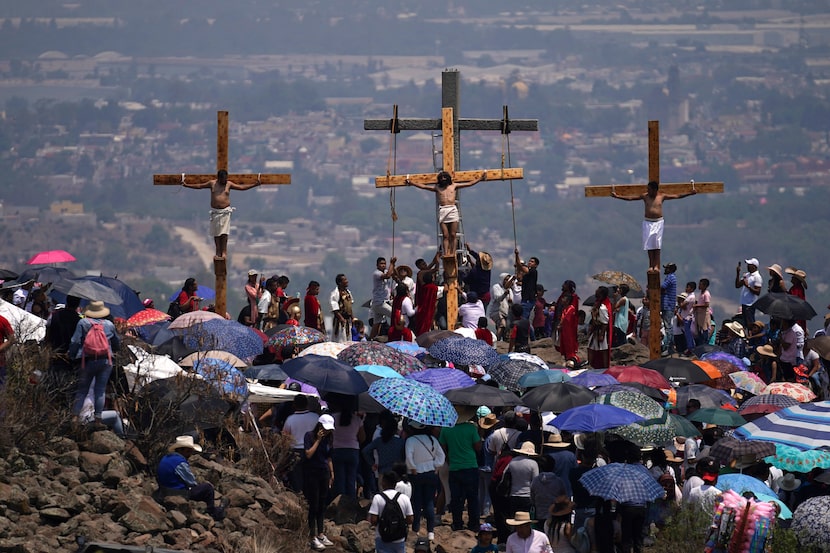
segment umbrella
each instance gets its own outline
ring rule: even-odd
[[[700,435],[701,431],[685,418],[681,416],[669,413],[668,418],[676,430],[676,436],[695,437]]]
[[[31,280],[36,280],[40,282],[50,282],[55,283],[64,279],[75,278],[76,274],[67,268],[59,267],[42,267],[38,268],[30,268],[23,271],[17,278],[16,283],[21,284]]]
[[[703,344],[692,349],[692,353],[699,358],[708,353],[720,351],[723,351],[723,348],[719,346],[711,344]]]
[[[807,473],[816,468],[826,469],[830,468],[830,451],[818,449],[812,449],[803,451],[794,447],[782,444],[770,444],[775,446],[775,454],[765,458],[764,461],[776,467],[786,471],[793,472]]]
[[[722,390],[713,388],[702,384],[693,384],[688,386],[682,386],[675,389],[677,410],[681,415],[686,415],[686,405],[690,399],[695,399],[699,401],[702,408],[716,408],[726,404],[737,406],[737,401],[728,394]]]
[[[64,279],[53,283],[52,290],[63,294],[67,296],[74,296],[82,299],[103,301],[110,304],[121,305],[123,302],[122,298],[112,289],[100,283],[82,278],[77,279],[73,278],[71,279]]]
[[[427,352],[427,349],[418,345],[418,344],[414,342],[400,341],[393,341],[385,343],[387,346],[397,350],[398,351],[409,355],[416,356]]]
[[[256,356],[263,352],[263,344],[261,338],[248,327],[237,322],[220,319],[214,319],[186,329],[176,329],[174,332],[180,335],[185,345],[200,351],[215,349],[226,351],[243,359]]]
[[[249,379],[268,381],[284,381],[289,377],[282,369],[281,365],[277,364],[267,364],[265,365],[259,365],[248,367],[244,372],[245,377]]]
[[[749,491],[756,495],[776,496],[775,492],[763,482],[749,475],[733,473],[729,474],[720,475],[715,486],[718,489],[723,491],[732,490],[739,494]]]
[[[620,383],[612,376],[604,373],[591,370],[587,370],[575,376],[571,377],[571,382],[583,386],[592,388],[604,386],[609,386]]]
[[[642,417],[624,409],[611,405],[587,404],[568,409],[557,416],[551,424],[558,429],[573,432],[596,432],[641,421]]]
[[[544,384],[560,382],[567,382],[571,380],[571,377],[565,372],[561,370],[551,369],[546,370],[542,369],[534,372],[526,373],[518,379],[518,386],[525,389],[535,387]]]
[[[594,389],[594,392],[600,395],[611,393],[618,391],[633,391],[644,395],[657,401],[662,405],[666,400],[666,395],[661,391],[639,383],[632,382],[628,382],[624,384],[616,384],[598,387]]]
[[[303,349],[298,355],[299,358],[307,355],[318,355],[336,358],[339,353],[348,347],[352,343],[325,342],[313,344]]]
[[[450,401],[431,387],[410,379],[393,379],[385,378],[373,382],[369,388],[369,395],[386,408],[393,412],[425,425],[434,426],[450,427],[454,426],[458,418],[458,414]]]
[[[371,374],[381,378],[404,378],[400,374],[396,372],[390,367],[381,365],[359,365],[353,368],[362,374],[363,372]]]
[[[796,296],[786,293],[769,293],[759,297],[752,306],[771,317],[788,320],[809,320],[816,316],[816,312],[812,306],[804,300]]]
[[[707,372],[706,367],[703,367],[687,359],[670,357],[663,358],[652,360],[642,364],[642,367],[657,371],[667,379],[673,381],[687,383],[698,383],[707,381],[720,376],[720,372],[713,370]]]
[[[198,310],[182,314],[173,321],[171,323],[169,328],[174,329],[184,329],[213,319],[224,320],[224,317],[217,313],[204,310]]]
[[[110,308],[112,316],[126,319],[138,312],[146,308],[136,292],[131,286],[115,277],[107,277],[100,275],[98,276],[89,276],[79,277],[82,279],[95,282],[105,286],[114,291],[120,297],[122,301],[118,303],[112,303],[104,301],[105,305]],[[82,301],[82,306],[86,303]]]
[[[495,363],[499,359],[499,355],[494,348],[483,341],[469,338],[463,337],[459,339],[442,339],[437,341],[431,346],[428,349],[429,354],[433,357],[441,360],[451,362],[457,365],[468,365],[475,364],[487,367]]]
[[[142,311],[140,311],[127,319],[126,323],[128,327],[137,327],[154,324],[169,320],[170,316],[166,313],[152,308],[147,308]]]
[[[196,348],[192,348],[185,345],[181,337],[175,334],[167,328],[161,328],[149,342],[153,349],[153,353],[159,355],[167,355],[173,360],[179,360],[196,351]]]
[[[806,340],[805,347],[809,346],[809,348],[817,353],[821,358],[826,360],[830,359],[830,336],[825,335]]]
[[[577,406],[589,404],[597,396],[594,392],[586,388],[567,382],[541,385],[533,389],[522,396],[521,401],[525,406],[535,411],[549,411],[560,413]]]
[[[355,342],[344,349],[336,356],[340,360],[353,366],[362,365],[382,365],[390,367],[403,376],[413,372],[424,370],[426,366],[419,360],[412,356],[405,354],[378,342]]]
[[[735,430],[734,436],[744,439],[753,439],[769,441],[792,446],[802,450],[826,447],[830,442],[830,400],[821,402],[801,404],[785,408],[752,421]]]
[[[521,352],[511,352],[506,354],[502,355],[502,358],[506,357],[510,359],[516,359],[529,362],[535,364],[544,369],[550,368],[546,362],[539,357],[535,355],[527,353]]]
[[[775,503],[779,507],[780,511],[777,518],[784,520],[788,520],[792,518],[793,514],[789,507],[776,496],[770,496],[763,494],[755,494],[758,501],[770,503]]]
[[[775,382],[768,385],[764,390],[762,395],[771,394],[775,394],[786,395],[801,403],[808,402],[816,399],[816,396],[811,389],[803,384],[788,382]]]
[[[767,385],[757,374],[746,371],[730,373],[728,376],[733,383],[734,388],[744,390],[756,396],[762,394]]]
[[[825,495],[807,499],[798,506],[793,514],[792,521],[790,528],[796,536],[801,547],[814,547],[819,551],[825,551],[828,543],[830,543],[830,516],[826,516],[830,509],[830,496]]]
[[[677,436],[684,436],[691,437],[699,435],[700,431],[683,418],[669,413],[665,411],[661,416],[622,426],[608,431],[636,444],[642,445],[649,444],[656,444],[660,445],[669,443]]]
[[[579,478],[579,482],[584,486],[590,495],[602,497],[607,500],[614,500],[621,503],[645,504],[665,496],[665,491],[644,466],[638,463],[634,464],[611,463],[603,466],[594,468],[586,472]]]
[[[751,455],[757,460],[773,455],[776,450],[774,443],[757,440],[740,440],[733,437],[724,437],[717,441],[710,449],[709,455],[725,465],[729,465],[731,461],[738,459],[742,457]]]
[[[671,384],[662,374],[655,370],[637,366],[612,366],[605,371],[605,373],[617,379],[620,383],[633,382],[641,383],[656,389],[671,389]]]
[[[303,326],[292,326],[274,333],[266,342],[266,346],[280,348],[284,347],[308,345],[325,342],[327,338],[325,334],[319,330]]]
[[[406,378],[411,379],[430,386],[440,393],[443,394],[450,390],[469,387],[475,385],[475,381],[461,370],[453,368],[430,368],[407,375]]]
[[[716,364],[715,361],[723,361],[734,367],[734,370],[730,370],[724,374],[727,374],[738,371],[745,371],[747,367],[743,360],[728,352],[724,351],[718,351],[702,354],[701,360],[711,363],[717,367],[723,373],[726,367],[722,368],[722,364]]]
[[[207,300],[211,299],[215,299],[215,291],[211,288],[202,285],[198,285],[195,294],[196,296]],[[168,301],[171,302],[175,300],[180,294],[181,290],[175,292],[169,297]]]
[[[666,411],[659,403],[645,395],[637,392],[621,391],[611,393],[597,396],[592,402],[593,403],[613,405],[630,411],[641,416],[645,419],[654,419],[662,417]]]
[[[28,265],[51,264],[58,263],[73,262],[77,259],[69,253],[63,250],[50,250],[48,251],[44,251],[34,255],[26,262]]]
[[[450,390],[444,394],[454,405],[465,406],[479,406],[483,405],[491,407],[499,407],[520,405],[522,401],[517,395],[510,391],[501,389],[483,384],[477,384],[468,387]]]
[[[17,279],[19,276],[19,274],[11,270],[5,269],[0,268],[0,281],[11,281]]]
[[[233,365],[222,360],[210,358],[204,358],[195,362],[193,367],[195,372],[201,376],[224,395],[240,398],[244,398],[248,396],[248,391],[247,382],[243,373],[233,366]]]
[[[784,408],[799,405],[798,401],[789,396],[781,394],[762,394],[745,400],[738,409],[738,412],[745,416],[753,414],[767,414],[772,413]]]
[[[642,291],[642,287],[633,276],[621,271],[603,271],[603,272],[593,275],[593,279],[612,285],[619,285],[624,284],[628,285],[630,290],[638,291]]]
[[[535,373],[540,370],[540,366],[527,360],[515,358],[505,358],[503,357],[487,369],[487,374],[494,380],[502,386],[511,391],[519,391],[522,387],[519,383],[519,379],[527,374]]]
[[[748,422],[741,415],[734,411],[728,409],[718,408],[701,408],[686,418],[691,421],[712,424],[719,426],[738,427]]]
[[[210,350],[206,351],[201,351],[192,353],[182,358],[178,363],[181,367],[192,367],[198,360],[205,358],[211,358],[221,360],[230,364],[237,368],[244,368],[248,367],[248,363],[229,352],[217,350]]]
[[[344,394],[357,394],[367,390],[368,386],[362,376],[351,366],[344,362],[328,357],[316,355],[308,355],[287,360],[282,366],[284,372],[293,379],[313,385],[322,392],[336,392]]]
[[[439,340],[447,338],[454,338],[456,339],[464,337],[454,332],[447,330],[432,330],[419,335],[416,339],[416,343],[421,347],[428,348]]]

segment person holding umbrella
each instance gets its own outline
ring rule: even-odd
[[[311,548],[317,551],[321,551],[334,544],[324,535],[324,516],[328,501],[329,491],[333,484],[334,474],[332,458],[333,432],[335,428],[334,419],[331,415],[325,414],[319,417],[316,426],[304,435],[303,482],[303,492],[308,504],[308,518],[310,541]]]

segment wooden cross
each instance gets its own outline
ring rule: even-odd
[[[217,144],[216,171],[228,170],[229,144],[229,119],[227,111],[217,111]],[[215,290],[216,294],[215,311],[223,316],[227,311],[227,274],[226,257],[214,257]],[[185,183],[191,185],[204,183],[216,179],[216,174],[153,174],[153,185],[181,186]],[[291,183],[291,174],[254,174],[228,174],[228,180],[238,184],[253,184],[258,183],[262,185],[286,185]]]
[[[712,182],[660,183],[659,134],[659,121],[653,120],[648,122],[648,182],[658,182],[660,191],[667,194],[682,194],[691,192],[702,193],[724,193],[724,182]],[[622,196],[631,197],[644,194],[647,190],[647,184],[599,185],[585,187],[585,197],[610,197],[613,192]],[[659,271],[648,270],[647,275],[647,293],[649,301],[649,315],[652,322],[661,320],[661,284]],[[662,349],[661,332],[649,332],[649,347],[650,359],[657,359],[661,357]]]

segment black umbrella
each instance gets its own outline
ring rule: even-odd
[[[0,280],[6,281],[7,280],[14,280],[18,278],[18,273],[12,271],[7,269],[0,269]]]
[[[330,357],[312,354],[287,360],[282,366],[283,371],[291,378],[314,386],[321,392],[338,392],[344,394],[357,394],[367,391],[369,387],[359,372],[346,363]]]
[[[35,279],[40,282],[46,283],[50,282],[55,283],[63,279],[72,278],[76,276],[71,270],[60,267],[48,267],[30,268],[23,271],[17,278],[17,282],[20,283]]]
[[[368,391],[360,393],[357,397],[358,399],[358,410],[365,413],[373,413],[375,414],[383,412],[386,408],[369,395]],[[368,385],[371,385],[371,383],[382,378],[379,376],[366,371],[358,371]]]
[[[588,404],[598,395],[587,388],[568,382],[547,384],[537,387],[523,395],[521,399],[523,404],[532,410],[539,411],[549,411],[560,413],[574,407]]]
[[[123,304],[123,300],[119,294],[109,287],[96,281],[84,279],[74,279],[70,278],[60,280],[54,283],[52,287],[54,291],[62,293],[68,296],[73,296],[92,301],[102,301],[108,304],[119,305]]]
[[[244,374],[246,378],[271,381],[284,381],[289,377],[282,369],[281,365],[277,364],[266,364],[264,365],[257,365],[249,367],[244,370]]]
[[[806,301],[796,296],[785,293],[768,293],[757,300],[752,306],[773,318],[778,318],[788,320],[809,320],[816,316],[817,314],[813,307]]]
[[[444,395],[455,405],[470,406],[481,406],[483,405],[491,407],[512,406],[518,405],[522,403],[521,399],[511,391],[501,389],[483,384],[477,384],[464,388],[460,388],[447,391]]]
[[[690,383],[699,383],[708,381],[712,379],[702,368],[691,361],[687,359],[670,357],[666,357],[652,360],[642,364],[641,367],[652,369],[659,372],[670,381]]]

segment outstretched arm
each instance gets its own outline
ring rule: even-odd
[[[184,178],[184,173],[182,176],[182,183],[181,181],[182,186],[194,189],[198,189],[211,188],[216,183],[216,179],[201,183],[191,184],[186,182]]]
[[[697,191],[693,189],[692,191],[686,193],[680,194],[664,194],[663,197],[664,200],[669,200],[680,199],[697,194]]]
[[[456,188],[463,188],[472,186],[486,179],[487,173],[486,171],[483,171],[481,177],[478,178],[471,181],[467,182],[456,183]]]
[[[245,184],[239,184],[228,180],[228,187],[226,187],[226,190],[232,189],[237,190],[247,190],[261,185],[261,182],[258,178],[257,182]]]
[[[633,201],[642,200],[646,194],[641,195],[637,196],[624,196],[617,194],[613,189],[610,195],[613,198],[622,200],[627,201]]]
[[[408,175],[404,183],[407,185],[411,185],[421,189],[433,192],[435,190],[433,186],[419,183],[415,182],[413,182],[409,179]]]

